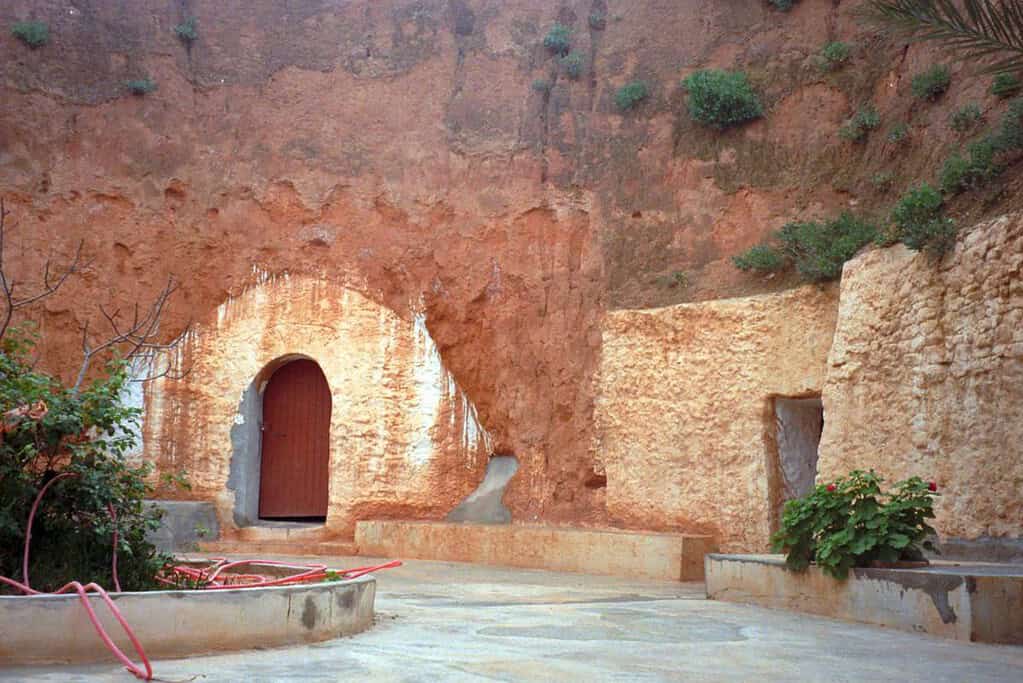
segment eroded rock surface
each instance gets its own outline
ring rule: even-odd
[[[940,264],[900,247],[868,252],[847,265],[842,280],[839,317],[823,393],[825,424],[820,453],[821,478],[838,476],[856,468],[873,468],[893,481],[913,475],[936,481],[939,488],[936,527],[944,537],[1023,537],[1023,288],[1023,216],[1017,214],[975,226]]]

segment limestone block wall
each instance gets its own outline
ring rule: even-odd
[[[778,294],[687,304],[653,310],[627,310],[608,313],[603,328],[603,352],[596,394],[597,451],[604,467],[608,513],[615,522],[634,527],[712,533],[724,550],[755,550],[767,548],[773,509],[779,495],[775,420],[773,402],[775,396],[809,396],[821,392],[837,314],[836,289],[807,286]]]
[[[975,226],[939,265],[901,247],[869,251],[846,265],[842,281],[838,322],[823,393],[825,422],[820,451],[820,476],[825,479],[858,468],[874,468],[892,480],[916,475],[936,481],[942,494],[937,506],[937,528],[943,536],[968,539],[1010,539],[1023,537],[1023,216],[1017,214]]]
[[[422,314],[411,313],[408,320],[348,287],[325,278],[283,275],[272,277],[254,271],[255,285],[221,305],[209,321],[202,321],[184,341],[175,363],[190,370],[185,379],[150,382],[145,390],[144,455],[163,472],[187,471],[192,483],[191,492],[168,495],[214,501],[224,537],[259,538],[248,526],[257,522],[260,397],[275,363],[294,355],[311,358],[321,366],[332,394],[329,501],[326,525],[312,534],[319,537],[352,536],[356,519],[374,517],[441,518],[475,488],[483,478],[491,448],[489,436],[478,422],[476,411],[442,363]]]

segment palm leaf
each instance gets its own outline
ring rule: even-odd
[[[968,59],[974,60],[997,56],[998,60],[983,67],[981,73],[1023,72],[1023,0],[898,0],[869,0],[860,12],[870,24],[886,29],[904,38],[942,43]]]

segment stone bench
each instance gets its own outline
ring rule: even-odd
[[[356,526],[356,544],[361,555],[414,559],[449,561],[616,576],[684,581],[703,580],[704,555],[715,550],[712,537],[680,534],[513,524],[501,525],[379,520],[358,522]]]
[[[1023,565],[940,562],[918,569],[853,569],[846,581],[835,580],[813,565],[804,573],[789,572],[781,555],[732,555],[710,554],[706,559],[707,598],[803,612],[965,641],[1023,644]]]

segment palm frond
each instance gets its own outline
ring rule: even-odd
[[[965,58],[974,60],[997,56],[998,60],[981,68],[980,73],[1023,72],[1023,0],[869,0],[861,10],[861,15],[871,24],[886,29],[904,38],[942,43]]]

